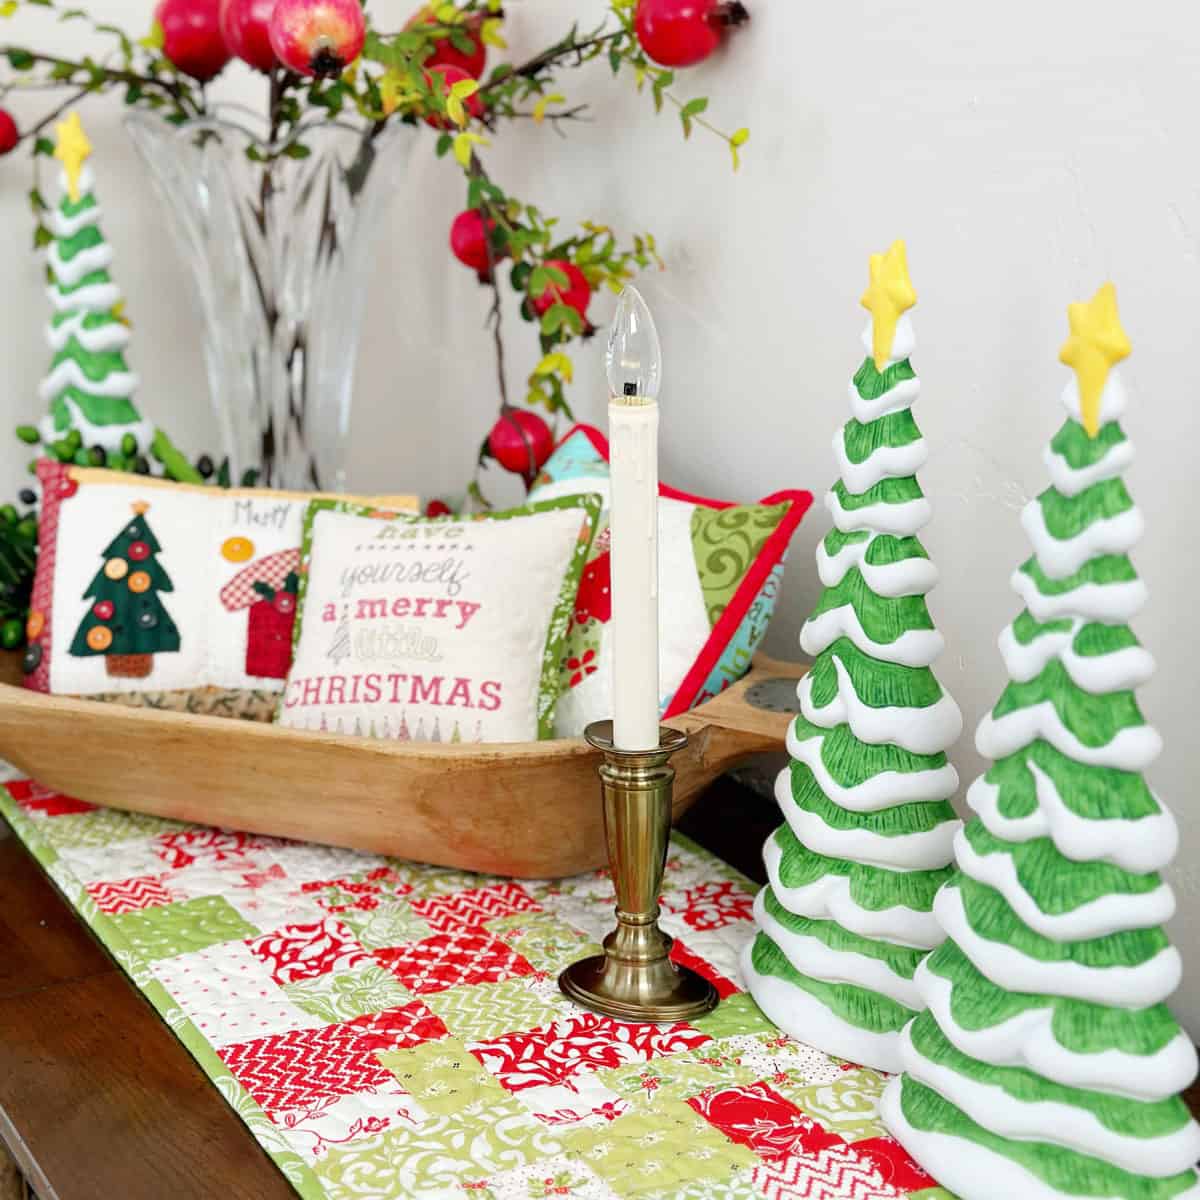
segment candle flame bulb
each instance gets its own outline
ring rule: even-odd
[[[627,285],[621,292],[612,323],[606,350],[606,370],[611,396],[628,404],[655,402],[661,387],[662,361],[659,339],[648,306],[636,288]]]

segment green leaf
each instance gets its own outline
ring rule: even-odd
[[[512,268],[510,274],[510,283],[515,291],[522,292],[526,290],[533,269],[528,262],[518,262]]]
[[[295,159],[303,159],[309,157],[312,149],[300,143],[292,143],[287,146],[283,152],[287,157]]]
[[[33,242],[35,249],[40,249],[52,244],[53,238],[49,230],[44,226],[39,225],[34,232]]]
[[[48,206],[38,188],[34,187],[29,190],[29,201],[32,211],[36,215],[46,210]]]
[[[475,209],[479,208],[483,189],[482,187],[483,181],[479,176],[473,176],[468,183],[467,196],[467,209]]]
[[[453,137],[448,133],[442,132],[436,141],[435,152],[438,158],[444,157],[451,149],[453,144]]]
[[[34,60],[32,54],[25,50],[17,48],[8,48],[5,53],[11,66],[16,70],[23,71],[31,69],[34,65]]]

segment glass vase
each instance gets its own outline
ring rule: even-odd
[[[208,117],[173,126],[154,113],[137,111],[125,117],[127,131],[151,173],[174,236],[195,281],[204,317],[204,357],[220,443],[235,483],[255,467],[261,484],[283,488],[343,491],[356,359],[374,242],[412,140],[412,130],[393,124],[374,130],[323,118],[299,126],[285,142],[272,145],[252,112],[223,107]]]

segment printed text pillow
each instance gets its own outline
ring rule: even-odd
[[[42,490],[38,564],[32,595],[25,663],[27,685],[35,689],[144,705],[270,719],[288,671],[296,609],[303,513],[312,494],[182,485],[142,476],[43,461],[37,467]],[[416,508],[415,497],[391,496],[374,500],[393,508]]]
[[[755,504],[739,505],[691,496],[662,485],[659,504],[660,688],[663,717],[689,710],[744,675],[772,616],[789,539],[813,500],[808,491],[781,491]],[[579,424],[566,435],[544,467],[531,492],[532,501],[587,492],[599,494],[606,509],[582,579],[560,663],[562,687],[554,728],[559,736],[577,736],[589,722],[612,717],[608,507],[609,493],[608,444],[602,433],[591,427]]]
[[[552,735],[563,641],[600,512],[595,496],[574,496],[463,519],[409,517],[325,499],[310,504],[305,521],[295,656],[279,711],[280,724],[319,731],[415,741],[519,742]]]

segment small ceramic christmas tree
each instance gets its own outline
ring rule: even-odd
[[[46,253],[52,281],[46,292],[54,310],[46,335],[54,355],[49,372],[38,391],[50,410],[38,429],[44,442],[52,443],[74,429],[79,431],[84,447],[98,446],[117,453],[130,434],[143,454],[150,446],[154,429],[142,419],[131,399],[138,382],[123,358],[131,333],[120,316],[121,292],[108,273],[113,253],[99,229],[101,211],[92,192],[92,171],[84,162],[92,150],[75,112],[56,127],[58,138],[55,155],[63,164],[60,179],[63,194],[58,209],[49,215],[48,225],[55,238]]]
[[[1128,556],[1144,525],[1121,479],[1133,451],[1118,422],[1126,401],[1114,364],[1130,352],[1110,283],[1088,303],[1069,306],[1071,334],[1060,357],[1076,371],[1062,398],[1069,416],[1045,453],[1052,485],[1026,506],[1021,519],[1035,550],[1011,580],[1026,607],[999,639],[1010,682],[977,733],[977,746],[994,764],[967,792],[975,817],[956,839],[958,874],[938,895],[934,912],[951,938],[921,965],[916,979],[929,1008],[906,1029],[903,1040],[905,1075],[889,1084],[882,1109],[889,1128],[928,1171],[967,1200],[998,1198],[1118,1197],[1141,1200],[1200,1195],[1200,1131],[1178,1094],[1196,1073],[1196,1052],[1163,1003],[1180,982],[1180,958],[1161,927],[1176,909],[1173,894],[1159,874],[1177,849],[1175,823],[1141,775],[1160,750],[1160,738],[1140,712],[1133,690],[1151,676],[1154,663],[1127,625],[1147,597]]]
[[[105,655],[107,673],[113,677],[144,678],[151,673],[155,653],[179,651],[180,635],[159,594],[174,590],[171,580],[157,559],[162,550],[146,519],[147,503],[139,501],[133,504],[134,517],[103,550],[104,563],[84,592],[84,597],[93,601],[76,631],[69,653],[79,657]]]
[[[833,439],[842,477],[825,499],[835,524],[816,552],[824,593],[801,633],[801,645],[816,661],[799,688],[801,710],[786,739],[792,762],[779,776],[775,792],[787,822],[768,841],[763,852],[770,882],[755,902],[760,931],[742,960],[750,991],[764,1012],[784,1030],[833,1054],[885,1070],[899,1069],[899,1031],[922,1006],[913,978],[918,962],[944,938],[932,914],[934,895],[949,876],[954,834],[960,826],[949,802],[959,780],[945,753],[961,731],[961,713],[929,668],[944,646],[925,603],[938,575],[916,535],[929,519],[929,506],[914,475],[928,454],[911,410],[920,388],[908,359],[915,344],[908,310],[915,302],[902,241],[872,259],[864,306],[872,313],[864,337],[868,354],[849,388],[852,416]]]

